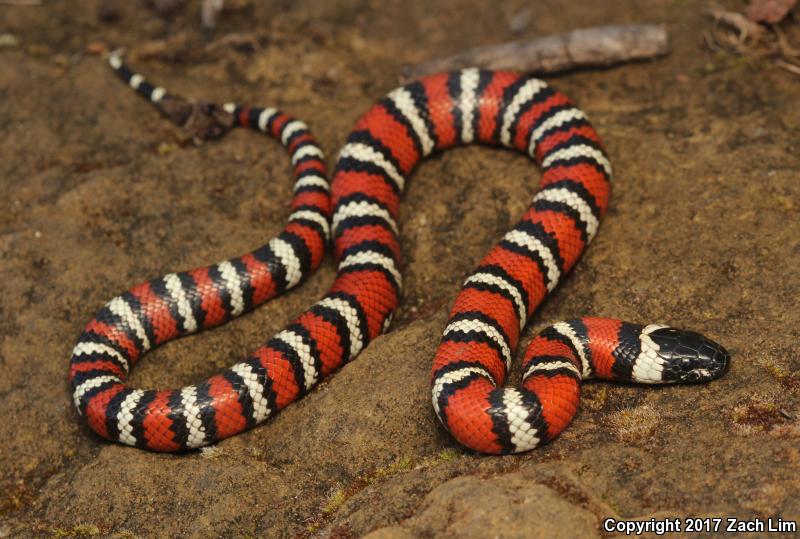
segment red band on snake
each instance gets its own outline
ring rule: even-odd
[[[542,170],[541,188],[520,221],[478,265],[458,294],[433,364],[432,397],[436,415],[458,441],[475,450],[488,453],[512,453],[531,449],[556,437],[577,413],[580,380],[592,377],[639,383],[703,382],[724,375],[730,358],[723,347],[697,334],[657,325],[639,326],[612,319],[586,318],[554,324],[534,338],[525,356],[520,388],[502,387],[522,330],[547,293],[569,272],[595,234],[610,197],[611,166],[599,138],[582,111],[543,81],[513,72],[467,69],[428,77],[390,92],[359,119],[337,159],[329,196],[322,154],[305,125],[275,110],[225,105],[237,126],[248,126],[280,139],[289,148],[297,180],[289,223],[279,236],[254,252],[204,268],[168,275],[143,284],[110,301],[88,325],[73,351],[70,376],[75,404],[93,430],[107,439],[151,450],[178,451],[204,446],[257,425],[312,389],[318,382],[356,356],[369,342],[387,330],[400,299],[402,283],[397,221],[401,194],[412,171],[425,157],[458,145],[476,143],[513,148],[531,157]],[[328,240],[328,216],[339,273],[328,294],[243,361],[204,382],[175,390],[137,390],[123,384],[129,369],[146,351],[173,338],[218,325],[251,309],[302,280],[320,264]],[[112,68],[138,92],[156,104],[168,95],[162,88],[155,88],[112,56]]]

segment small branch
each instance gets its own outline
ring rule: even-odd
[[[783,69],[796,75],[800,76],[800,66],[790,63],[780,59],[775,60],[775,62],[779,67]]]
[[[528,72],[549,73],[584,67],[608,66],[624,62],[661,56],[668,52],[668,38],[666,30],[662,25],[630,25],[597,27],[575,30],[567,33],[471,49],[457,55],[412,66],[405,66],[400,77],[405,81],[436,72],[472,67],[495,69],[509,69]]]
[[[259,39],[256,35],[249,33],[229,33],[209,43],[205,47],[205,52],[211,54],[215,53],[226,48],[243,49],[251,51],[256,51],[260,49]]]
[[[797,59],[800,55],[800,51],[791,45],[783,32],[778,25],[773,25],[772,28],[776,35],[778,47],[783,58],[788,59]]]
[[[740,13],[731,11],[724,10],[716,6],[713,6],[705,12],[717,22],[736,30],[740,44],[750,39],[757,41],[762,37],[764,30],[760,25],[750,20]]]

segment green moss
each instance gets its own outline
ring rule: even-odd
[[[382,468],[376,470],[367,476],[363,477],[363,481],[368,485],[385,480],[402,471],[408,471],[414,467],[414,460],[410,457],[402,457],[396,461]]]
[[[800,376],[796,373],[790,372],[783,367],[770,360],[759,361],[760,366],[769,373],[783,386],[787,389],[792,391],[800,389]]]
[[[437,465],[453,461],[457,459],[462,456],[462,452],[455,449],[447,449],[442,451],[437,455],[433,459],[433,465]]]
[[[765,370],[771,374],[780,381],[790,375],[786,370],[775,363],[771,361],[763,361],[759,363]]]
[[[339,488],[333,493],[324,507],[323,506],[322,513],[325,515],[329,515],[335,513],[344,503],[348,498],[347,494],[344,489]]]
[[[734,406],[732,413],[733,422],[741,428],[741,432],[745,434],[753,434],[761,432],[768,432],[777,426],[784,424],[786,420],[782,413],[779,405],[768,398],[760,395],[750,396],[748,401]]]

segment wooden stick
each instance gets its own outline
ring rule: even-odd
[[[584,67],[608,66],[623,62],[660,56],[668,53],[668,37],[664,25],[629,25],[625,26],[606,26],[575,30],[565,33],[527,40],[523,40],[471,49],[454,56],[405,67],[401,70],[401,80],[406,81],[436,72],[472,67],[492,69],[508,69],[527,72],[549,73]]]
[[[775,60],[775,62],[779,67],[796,75],[800,75],[800,66],[790,63],[780,59]]]

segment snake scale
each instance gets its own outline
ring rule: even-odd
[[[94,432],[107,439],[154,451],[183,451],[208,445],[264,422],[356,356],[374,339],[388,330],[401,296],[402,280],[397,220],[401,195],[411,173],[424,158],[455,146],[477,143],[514,149],[531,157],[541,169],[541,186],[521,219],[479,263],[457,295],[432,366],[432,405],[440,421],[459,442],[479,452],[504,454],[527,451],[553,439],[571,422],[578,408],[580,381],[591,378],[651,384],[710,381],[725,374],[731,357],[723,347],[698,334],[655,324],[642,326],[608,318],[584,318],[553,324],[534,338],[524,355],[521,387],[503,386],[523,328],[544,298],[573,267],[593,237],[608,206],[612,171],[606,152],[584,113],[543,81],[519,73],[471,68],[427,77],[391,91],[358,120],[339,155],[329,184],[321,150],[305,124],[276,110],[225,104],[234,125],[253,129],[280,140],[288,148],[296,179],[288,223],[278,236],[252,252],[206,267],[167,275],[139,285],[108,302],[84,329],[73,351],[69,375],[74,403]],[[202,383],[173,390],[142,390],[125,386],[126,375],[143,354],[166,341],[227,322],[299,283],[319,265],[331,240],[339,273],[327,294],[247,358]],[[157,106],[170,99],[170,93],[149,83],[112,55],[109,64],[126,83]]]

